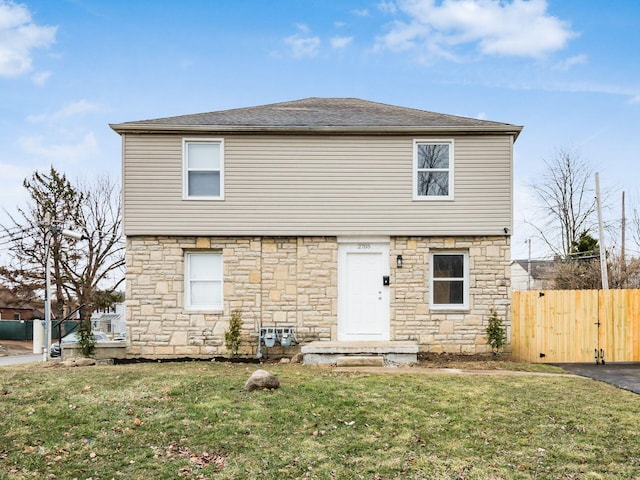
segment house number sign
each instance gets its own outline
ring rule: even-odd
[[[364,250],[371,249],[371,244],[369,243],[358,243],[357,248],[360,250]]]

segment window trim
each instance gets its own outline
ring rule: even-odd
[[[191,250],[184,252],[184,288],[183,309],[192,313],[196,312],[217,313],[223,312],[224,307],[224,259],[222,251],[212,250],[199,250],[195,251]],[[214,254],[219,256],[221,261],[220,266],[220,304],[201,305],[193,306],[191,304],[191,285],[190,268],[189,270],[191,256],[203,255],[205,254]]]
[[[469,252],[462,250],[439,250],[430,252],[429,260],[430,258],[429,274],[430,278],[429,291],[429,305],[431,310],[452,310],[461,311],[469,309],[469,284],[470,280],[469,269]],[[434,256],[439,255],[463,255],[463,304],[434,304],[434,283],[435,279],[434,274]],[[438,281],[453,280],[461,280],[457,277],[453,277],[449,278],[439,278]]]
[[[441,138],[427,138],[423,139],[413,139],[413,179],[412,183],[413,193],[413,200],[424,201],[449,201],[454,200],[454,138],[445,139]],[[426,144],[445,144],[449,145],[449,169],[420,169],[420,171],[428,171],[447,172],[449,176],[449,186],[448,195],[444,196],[424,195],[418,195],[418,146]]]
[[[183,200],[193,200],[198,201],[205,200],[224,200],[224,138],[194,137],[183,137],[182,142],[183,184],[183,192],[182,196]],[[189,179],[188,175],[189,171],[188,166],[188,145],[193,143],[208,144],[216,144],[220,146],[220,166],[219,170],[215,170],[220,172],[220,196],[189,196]],[[215,171],[213,170],[206,170],[209,171]]]

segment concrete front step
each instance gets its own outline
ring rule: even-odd
[[[336,363],[337,367],[360,367],[364,366],[369,367],[380,367],[384,366],[384,358],[381,356],[345,356],[343,357],[338,357]]]
[[[338,363],[338,359],[350,357],[356,358],[369,357],[377,357],[381,358],[383,364],[411,364],[417,362],[418,345],[414,342],[408,341],[369,341],[347,342],[333,342],[315,341],[303,346],[301,349],[304,364],[316,364],[325,365]],[[361,360],[349,360],[355,362],[363,360]],[[381,360],[375,360],[377,363]]]

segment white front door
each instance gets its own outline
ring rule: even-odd
[[[373,238],[351,238],[347,239],[339,238],[339,245],[338,282],[339,286],[338,299],[338,341],[389,340],[390,334],[389,320],[390,316],[389,286],[384,284],[384,277],[389,278],[389,239]]]

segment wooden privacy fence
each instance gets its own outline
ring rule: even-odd
[[[600,361],[603,352],[605,362],[640,362],[640,289],[629,290],[568,290],[516,291],[512,293],[511,316],[511,345],[513,358],[520,361],[553,363],[596,362],[596,350]]]

